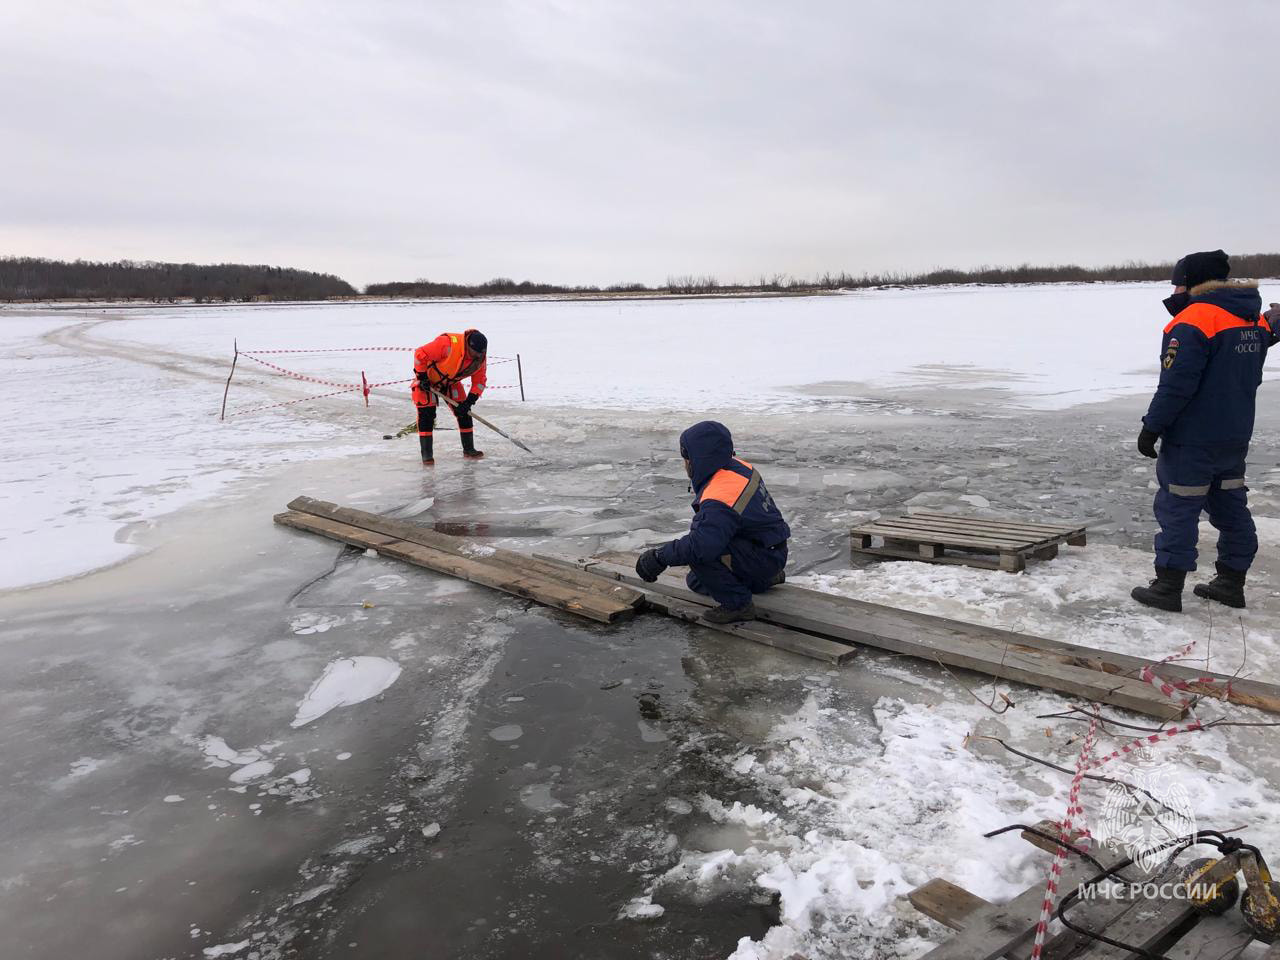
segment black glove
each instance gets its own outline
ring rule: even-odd
[[[464,400],[456,405],[455,410],[460,415],[464,415],[470,412],[471,408],[479,398],[478,394],[473,392],[468,394]]]
[[[642,580],[652,583],[656,581],[658,577],[668,566],[659,559],[656,549],[648,549],[638,557],[635,568],[638,575]]]
[[[1153,459],[1157,458],[1156,442],[1160,435],[1144,428],[1140,432],[1137,443],[1137,447],[1144,457]]]

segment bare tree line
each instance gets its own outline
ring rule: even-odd
[[[222,302],[270,300],[313,300],[359,296],[355,288],[335,275],[263,265],[218,264],[210,265],[127,261],[99,262],[10,257],[0,259],[0,300],[12,302],[58,299]],[[368,284],[363,291],[366,296],[416,298],[564,295],[803,293],[899,286],[936,286],[950,284],[1005,284],[1168,281],[1173,263],[1132,262],[1096,268],[1071,265],[992,267],[870,274],[826,273],[807,279],[780,273],[759,276],[755,282],[722,282],[712,275],[670,275],[665,284],[652,286],[637,282],[608,285],[563,285],[500,277],[478,284],[425,280]],[[1256,278],[1280,277],[1280,253],[1233,256],[1233,276]]]
[[[426,298],[433,297],[478,297],[499,295],[656,293],[686,295],[766,292],[797,293],[898,286],[937,286],[951,284],[983,284],[988,285],[1107,282],[1168,281],[1173,261],[1156,263],[1130,261],[1124,264],[1100,267],[1084,267],[1072,264],[1039,266],[1027,264],[1013,267],[986,266],[972,269],[938,269],[925,272],[894,272],[874,274],[826,273],[808,279],[781,273],[761,276],[754,282],[722,282],[712,275],[672,275],[663,285],[649,286],[642,283],[623,283],[606,286],[569,286],[499,278],[480,284],[471,285],[424,280],[375,284],[365,287],[365,294],[373,296]],[[1280,277],[1280,254],[1251,254],[1232,257],[1232,275],[1239,278]]]
[[[59,299],[90,300],[147,300],[155,302],[193,301],[198,302],[248,302],[262,300],[310,300],[357,295],[357,291],[339,277],[302,270],[262,265],[219,264],[211,265],[127,261],[97,262],[79,260],[72,262],[36,258],[0,257],[0,301],[28,301]]]

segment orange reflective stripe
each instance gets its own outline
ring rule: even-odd
[[[749,482],[748,478],[727,469],[722,469],[715,474],[704,489],[698,502],[715,501],[730,506],[734,504]]]
[[[1182,311],[1165,327],[1164,334],[1171,333],[1177,325],[1187,324],[1197,329],[1207,338],[1211,339],[1218,334],[1227,330],[1245,327],[1262,326],[1270,332],[1270,328],[1264,321],[1258,322],[1243,319],[1220,307],[1206,303],[1194,303]]]

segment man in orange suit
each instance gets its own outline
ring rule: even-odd
[[[433,434],[437,409],[438,394],[444,396],[451,405],[458,424],[464,458],[475,460],[485,455],[474,446],[474,421],[469,411],[483,393],[487,382],[486,364],[487,338],[477,330],[470,329],[460,333],[445,333],[416,349],[414,355],[414,370],[416,378],[412,392],[416,408],[422,460],[424,465],[434,465]],[[463,381],[470,378],[469,389],[464,389]]]

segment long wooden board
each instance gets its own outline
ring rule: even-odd
[[[1007,680],[1021,682],[1167,719],[1179,717],[1184,711],[1143,681],[1061,663],[1017,643],[1018,634],[995,637],[955,621],[917,615],[905,621],[894,608],[863,604],[853,610],[831,595],[786,585],[754,598],[762,620],[841,640],[871,646],[988,674]],[[708,606],[713,601],[687,589],[682,581],[668,573],[647,586],[629,567],[592,558],[547,557],[680,599]]]
[[[727,634],[837,665],[855,657],[857,650],[849,645],[768,623],[715,624],[704,620],[705,607],[647,591],[634,589],[609,578],[520,553],[488,547],[476,552],[473,542],[439,533],[411,522],[395,520],[301,496],[290,503],[291,511],[274,518],[282,525],[317,533],[360,547],[373,548],[381,554],[489,586],[608,623],[641,606]]]
[[[906,516],[937,521],[959,521],[969,523],[978,528],[991,529],[1011,529],[1052,536],[1086,532],[1090,524],[1083,522],[1042,523],[1017,519],[946,513],[934,511],[911,510]]]
[[[1197,917],[1187,901],[1102,896],[1076,902],[1070,909],[1072,924],[1119,941],[1152,950],[1172,960],[1234,960],[1255,938],[1235,910],[1221,916]],[[920,912],[961,932],[925,956],[927,960],[976,957],[1001,957],[1010,960],[1029,960],[1033,928],[1023,904],[1039,904],[1044,892],[1044,883],[1036,883],[1008,905],[997,906],[943,879],[937,877],[908,894],[908,899]],[[1066,927],[1045,943],[1044,960],[1128,959],[1132,954]],[[1098,868],[1068,853],[1067,872],[1059,886],[1060,896],[1070,892],[1076,875],[1085,881],[1098,872]],[[1131,863],[1120,882],[1159,883],[1168,876],[1144,873]],[[1092,854],[1107,867],[1117,862],[1123,852],[1096,846]],[[1057,844],[1038,834],[1023,832],[1022,837],[1047,852],[1056,852]],[[1056,834],[1057,825],[1043,821],[1036,826],[1043,834]]]
[[[570,571],[526,554],[489,546],[480,548],[471,540],[437,532],[421,524],[392,518],[300,495],[287,505],[289,510],[322,517],[410,542],[420,544],[464,558],[490,560],[531,572],[539,571],[556,580],[574,583],[584,589],[606,594],[623,604],[637,606],[643,598],[639,592],[624,585],[609,582],[577,570]]]
[[[461,578],[602,622],[611,623],[635,613],[636,604],[622,602],[604,594],[540,574],[525,572],[489,557],[471,558],[350,525],[325,517],[293,511],[275,515],[274,521],[282,525],[319,534],[354,546],[376,550],[379,554]]]
[[[760,621],[730,624],[718,624],[707,621],[704,616],[708,607],[673,598],[656,591],[645,591],[646,608],[653,609],[673,617],[716,630],[720,632],[837,665],[843,664],[857,655],[857,647]]]
[[[992,904],[976,909],[968,915],[960,933],[926,954],[922,960],[994,960],[1006,956],[1026,956],[1034,936],[1034,929],[1040,913],[1045,891],[1044,884],[1036,884],[1003,905]],[[1070,854],[1065,861],[1058,887],[1064,894],[1077,888],[1080,884],[1098,874],[1098,869],[1094,864]],[[1109,866],[1120,861],[1122,854],[1101,847],[1095,854],[1104,865]]]
[[[807,602],[817,599],[835,606],[851,619],[871,621],[885,615],[892,616],[902,626],[908,626],[928,635],[941,631],[943,636],[977,637],[999,646],[1038,652],[1062,664],[1138,680],[1144,667],[1152,667],[1164,679],[1191,681],[1191,693],[1280,714],[1280,685],[1251,679],[1235,679],[1223,673],[1176,663],[1161,663],[1137,656],[976,624],[967,623],[918,612],[889,607],[838,595],[821,593],[791,584],[785,584],[770,590],[768,597],[791,595]],[[626,565],[634,563],[634,559],[617,553],[596,558]],[[1203,678],[1213,678],[1214,683],[1196,683]]]

